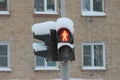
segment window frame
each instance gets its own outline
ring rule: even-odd
[[[106,69],[105,64],[105,44],[103,43],[82,43],[82,66],[82,70],[105,70]],[[103,66],[94,66],[94,45],[102,45],[103,47]],[[86,44],[87,45],[91,46],[91,53],[92,57],[91,55],[92,62],[91,60],[91,66],[84,66],[84,53],[83,52],[84,48],[83,48]]]
[[[55,6],[55,10],[53,11],[47,11],[47,0],[44,0],[44,11],[36,11],[35,6],[35,0],[34,1],[34,14],[58,14],[57,11],[57,0],[54,0],[55,4],[54,4]]]
[[[5,11],[1,11],[0,9],[0,15],[2,15],[7,14],[5,15],[10,14],[9,9],[9,0],[7,0],[7,10]]]
[[[83,8],[83,0],[81,2],[81,8],[82,16],[105,16],[106,15],[104,11],[104,4],[104,0],[102,0],[102,9],[103,11],[101,12],[93,11],[93,0],[90,0],[90,11],[84,11]]]
[[[0,42],[0,45],[7,45],[7,51],[8,49],[7,54],[7,66],[5,67],[0,67],[0,71],[11,71],[10,64],[10,46],[8,42]]]
[[[56,66],[47,66],[47,62],[44,57],[44,61],[45,65],[41,66],[39,66],[36,64],[36,60],[37,60],[35,55],[35,66],[34,70],[36,71],[43,70],[60,70],[58,66],[58,62],[56,62]]]

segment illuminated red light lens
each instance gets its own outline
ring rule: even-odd
[[[64,42],[68,41],[68,37],[69,33],[65,30],[63,30],[61,34],[61,41],[66,41]]]
[[[61,29],[58,31],[59,40],[63,42],[68,42],[70,38],[70,33],[68,29],[63,29],[65,28]]]

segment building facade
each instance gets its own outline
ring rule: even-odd
[[[74,23],[75,32],[74,33],[75,55],[76,59],[71,63],[70,64],[70,77],[73,78],[78,78],[84,80],[84,79],[89,80],[119,80],[120,78],[120,41],[119,43],[120,37],[120,4],[120,0],[65,0],[65,9],[66,17],[68,17],[72,19]],[[61,78],[61,68],[60,63],[52,62],[48,62],[43,58],[34,55],[32,45],[33,42],[38,42],[37,40],[33,39],[31,28],[33,24],[48,21],[56,21],[60,16],[60,1],[58,0],[0,0],[0,80],[43,80]]]

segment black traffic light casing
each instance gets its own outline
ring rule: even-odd
[[[44,57],[49,61],[58,61],[57,55],[58,57],[57,52],[57,42],[56,38],[57,40],[56,35],[56,30],[51,29],[50,32],[50,34],[44,35],[37,35],[33,34],[33,37],[36,39],[44,41],[44,44],[42,44],[43,46],[42,47],[46,46],[44,47],[48,48],[46,50],[36,51],[34,49],[34,55],[35,55],[39,56]],[[42,46],[37,46],[40,47]],[[40,44],[39,42],[38,44]]]
[[[50,46],[48,50],[49,51],[48,58],[49,60],[54,61],[58,61],[57,47],[57,43],[56,30],[51,29],[50,32],[50,37],[51,35],[50,40]]]

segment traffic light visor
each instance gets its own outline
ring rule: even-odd
[[[58,40],[62,42],[66,42],[70,41],[71,35],[70,31],[69,30],[65,28],[62,28],[58,30],[58,35],[57,33],[58,37]]]

